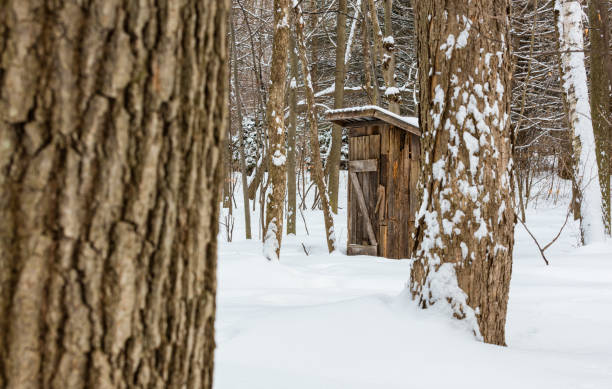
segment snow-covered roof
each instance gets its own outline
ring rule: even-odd
[[[370,105],[365,106],[349,107],[340,109],[328,110],[326,113],[326,119],[332,122],[340,125],[346,127],[365,125],[371,122],[384,122],[400,128],[406,131],[419,135],[421,134],[418,125],[418,118],[414,117],[401,116],[378,106]]]

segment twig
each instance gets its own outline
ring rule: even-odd
[[[549,265],[549,262],[546,257],[544,253],[544,251],[535,237],[527,227],[523,220],[517,215],[516,216],[517,218],[521,223],[532,238],[537,246],[544,261],[547,266]]]
[[[569,216],[571,212],[571,207],[572,206],[568,207],[568,212],[566,213],[566,217],[564,223],[556,236],[545,246],[544,246],[543,250],[545,250],[549,247],[558,239],[561,234],[562,231],[566,225],[569,219]]]
[[[302,198],[302,200],[299,207],[301,208],[304,207],[305,209],[306,205],[306,198],[311,188],[314,187],[315,183],[316,182],[312,181],[304,194],[304,195]]]
[[[517,218],[532,238],[536,244],[544,261],[545,261],[546,265],[549,265],[549,262],[546,257],[544,253],[560,236],[567,223],[569,219],[569,215],[571,214],[571,203],[567,211],[565,220],[559,231],[555,237],[547,244],[543,248],[539,243],[535,237],[528,228],[523,220],[515,213]]]
[[[301,215],[304,223],[305,229],[307,233],[308,236],[309,234],[309,233],[306,222],[305,218],[303,214],[303,212],[301,208],[299,208],[300,212]]]
[[[307,251],[306,247],[303,242],[301,244],[303,248],[303,249],[307,256],[309,256],[309,252]]]

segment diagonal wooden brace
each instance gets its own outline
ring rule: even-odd
[[[366,227],[369,238],[372,245],[377,245],[377,243],[365,201],[363,193],[356,174],[354,171],[350,171],[351,181],[355,190],[357,199],[361,210],[365,217],[366,221]]]

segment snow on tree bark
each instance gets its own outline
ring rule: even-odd
[[[269,146],[268,151],[270,158],[269,168],[270,186],[266,201],[266,227],[264,233],[264,254],[269,260],[279,259],[283,228],[283,210],[286,186],[286,156],[284,118],[285,93],[287,56],[289,47],[289,0],[274,0],[274,33],[272,53],[272,59],[267,107],[267,126]]]
[[[413,296],[424,307],[436,306],[463,320],[484,342],[505,345],[504,333],[512,258],[514,222],[511,169],[511,138],[509,122],[510,107],[511,63],[509,45],[509,0],[457,1],[423,0],[414,3],[417,27],[420,94],[419,121],[423,133],[421,153],[422,168],[419,180],[422,203],[415,220],[417,224],[415,232],[416,258],[412,271],[410,286]]]
[[[212,388],[218,221],[221,185],[221,144],[227,131],[228,95],[227,19],[230,1],[208,0],[129,2],[98,0],[77,3],[10,0],[0,6],[0,236],[0,387],[9,389],[76,388]]]
[[[391,34],[391,10],[392,0],[385,0],[385,27],[387,35],[383,39],[383,34],[378,21],[376,6],[373,0],[367,0],[369,5],[370,17],[372,24],[374,47],[374,52],[382,67],[383,78],[385,83],[385,97],[388,102],[390,112],[400,114],[400,103],[401,97],[399,89],[396,87],[395,74],[395,60],[394,58],[395,44],[394,38]]]
[[[597,162],[596,147],[591,116],[584,56],[582,13],[581,4],[577,1],[556,0],[555,9],[559,42],[562,83],[570,127],[573,133],[574,174],[577,188],[579,192],[580,216],[580,224],[582,240],[585,245],[605,239],[603,207]]]
[[[359,21],[359,13],[361,8],[361,4],[362,0],[357,0],[354,5],[354,9],[355,9],[347,42],[346,46],[344,62],[344,66],[348,66],[352,54],[352,50],[358,19]]]
[[[298,66],[298,62],[294,38],[290,36],[290,68],[291,80],[289,88],[289,122],[287,146],[288,146],[287,163],[287,184],[288,188],[287,211],[287,234],[296,234],[296,213],[297,209],[296,200],[296,141],[297,119],[297,80],[299,71]]]

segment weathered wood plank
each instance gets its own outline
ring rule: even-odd
[[[360,188],[363,195],[364,203],[366,205],[365,210],[362,210],[362,212],[367,213],[367,217],[370,218],[370,223],[369,223],[373,231],[373,226],[372,221],[369,210],[372,206],[371,202],[372,200],[370,189],[368,173],[361,173],[356,175],[360,178]],[[362,152],[362,159],[369,159],[369,147],[371,136],[363,137]],[[367,225],[364,225],[365,229],[363,239],[364,244],[372,243]],[[361,222],[363,224],[367,224],[367,219],[362,219]],[[374,236],[375,239],[375,233]]]
[[[353,193],[352,184],[352,179],[349,174],[348,181],[348,185],[347,190],[348,194],[347,213],[347,244],[355,243],[356,237],[355,221],[356,217],[354,197]],[[354,159],[355,151],[355,139],[349,137],[349,160]]]
[[[387,155],[389,151],[389,139],[390,127],[389,125],[388,125],[381,126],[380,134],[381,136],[381,142],[380,153],[383,155]]]
[[[377,194],[377,200],[375,208],[375,213],[378,219],[382,219],[383,213],[380,208],[384,209],[385,199],[385,190],[384,186],[380,185],[378,185]]]
[[[349,244],[347,248],[347,254],[350,255],[363,255],[376,256],[377,254],[377,245],[365,245]]]
[[[397,177],[398,161],[399,141],[397,134],[398,131],[390,127],[389,130],[389,142],[386,191],[387,197],[387,216],[386,214],[387,232],[388,236],[387,238],[386,257],[391,258],[396,258],[397,239],[395,226],[397,225],[396,215],[398,211],[397,207],[398,205],[396,201],[397,195],[397,190],[398,182]]]
[[[377,135],[379,134],[378,127],[376,126],[369,127],[365,127],[361,126],[357,126],[349,128],[349,137],[359,137],[364,136]]]
[[[410,175],[411,171],[410,148],[411,139],[410,134],[404,134],[404,147],[401,153],[402,154],[401,161],[401,180],[400,201],[401,207],[399,227],[401,228],[399,232],[400,236],[399,242],[398,257],[401,258],[409,258],[409,235],[410,191]]]
[[[379,246],[379,255],[383,256],[388,258],[388,229],[386,224],[379,226],[380,233]]]
[[[349,170],[356,172],[356,173],[361,172],[373,172],[378,170],[378,159],[365,159],[363,160],[353,160],[349,161]]]
[[[369,208],[370,218],[372,221],[372,225],[376,240],[379,241],[379,234],[378,219],[375,212],[375,204],[377,200],[378,180],[378,161],[377,163],[377,170],[366,174],[369,176],[369,193],[370,191]],[[370,159],[374,159],[377,161],[379,160],[380,156],[380,135],[374,135],[370,137],[369,151],[369,155]]]
[[[335,120],[331,122],[333,122],[340,125],[345,128],[361,127],[368,126],[375,124],[385,124],[387,123],[383,120],[379,119],[369,119],[371,120],[363,121],[344,121],[340,120],[340,121]]]
[[[364,240],[367,242],[367,235],[363,221],[363,213],[360,206],[357,197],[356,191],[353,184],[352,191],[353,189],[353,199],[356,218],[355,216],[356,240],[353,242],[356,244],[363,244]],[[363,153],[363,149],[364,137],[360,137],[355,140],[356,148],[354,157],[357,160],[365,159],[365,154]],[[356,180],[358,184],[361,184],[357,175],[352,182]]]
[[[358,203],[365,219],[365,224],[366,228],[371,244],[376,245],[377,243],[368,211],[367,207],[357,176],[354,172],[350,172],[350,174]]]

